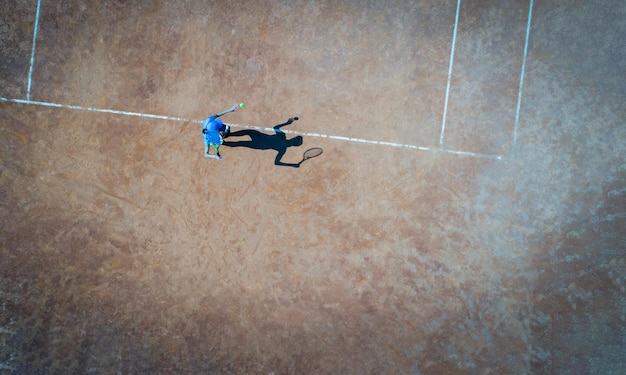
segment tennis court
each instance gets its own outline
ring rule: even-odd
[[[561,5],[529,1],[492,0],[351,2],[303,1],[158,2],[9,0],[0,5],[2,59],[0,63],[1,169],[1,253],[0,373],[242,373],[266,374],[617,373],[623,368],[626,259],[626,142],[625,5],[616,0],[593,5],[580,0]],[[299,120],[283,128],[285,141],[302,136],[303,145],[287,147],[283,163],[299,163],[306,149],[323,148],[323,153],[296,168],[275,165],[276,149],[221,146],[222,161],[204,159],[200,122],[240,101],[247,105],[222,118],[244,134],[273,134],[273,127],[296,115]]]

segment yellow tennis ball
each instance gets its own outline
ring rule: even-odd
[[[240,108],[244,108],[245,106],[245,105],[242,101],[239,105]]]

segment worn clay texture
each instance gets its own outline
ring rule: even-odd
[[[32,49],[38,1],[7,0],[0,7],[0,374],[621,374],[626,364],[626,5],[622,0],[550,2],[534,1],[526,55],[524,50],[530,3],[526,0],[463,0],[460,5],[452,70],[450,66],[457,1],[286,1],[41,1],[36,48]],[[222,161],[204,158],[200,121],[241,101],[247,106],[223,117],[235,132],[255,128],[260,134],[296,115],[281,143],[302,135],[304,144],[287,148],[282,162],[299,163],[306,148],[321,147],[324,154],[293,167],[275,165],[276,149],[221,146]],[[176,117],[172,120],[124,115],[122,111]],[[424,149],[389,146],[380,142],[418,146]],[[227,141],[249,141],[247,134]]]

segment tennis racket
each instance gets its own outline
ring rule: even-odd
[[[318,156],[322,154],[323,150],[322,148],[312,148],[310,149],[309,149],[304,152],[302,162],[307,160]]]

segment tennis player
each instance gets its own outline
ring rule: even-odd
[[[227,113],[235,112],[237,107],[236,105],[227,110],[208,117],[202,124],[202,131],[205,144],[205,148],[204,157],[221,160],[222,158],[219,152],[219,147],[224,143],[224,138],[228,136],[230,132],[230,126],[226,125],[218,118]],[[209,151],[212,147],[215,151],[215,155],[211,155]]]

